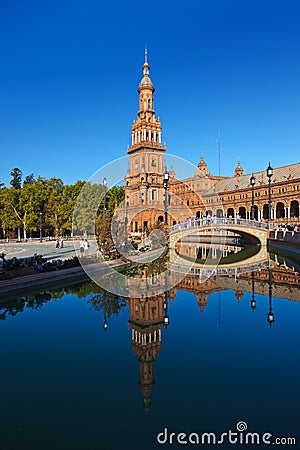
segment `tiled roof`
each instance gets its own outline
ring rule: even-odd
[[[244,189],[248,189],[251,187],[250,182],[250,178],[252,174],[246,174],[238,177],[232,177],[221,180],[217,183],[213,189],[216,192],[232,191]],[[299,179],[300,182],[300,163],[290,165],[273,169],[273,175],[271,181],[272,184],[283,183],[294,180]],[[254,173],[255,181],[255,187],[265,186],[268,185],[268,178],[266,174],[266,170]]]

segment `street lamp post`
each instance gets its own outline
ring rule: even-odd
[[[273,175],[273,169],[271,166],[269,161],[269,165],[267,168],[268,186],[268,192],[269,196],[268,199],[268,221],[271,221],[272,217],[270,216],[272,216],[271,212],[272,208],[271,189],[271,179]]]
[[[125,249],[127,252],[128,236],[128,211],[129,201],[127,196],[125,204],[125,236]]]
[[[168,226],[168,190],[169,178],[169,174],[167,170],[165,170],[164,175],[164,184],[163,182],[164,190],[164,222],[165,226]]]
[[[42,212],[40,212],[40,241],[42,244]]]
[[[106,196],[107,184],[107,180],[105,176],[103,180],[104,194],[104,198],[103,215],[103,222],[105,226],[106,223]]]
[[[251,179],[250,177],[250,182],[252,189],[252,197],[251,214],[251,220],[254,220],[255,216],[254,199],[254,190],[255,182],[255,178],[252,173]]]

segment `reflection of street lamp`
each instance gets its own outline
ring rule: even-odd
[[[108,327],[107,319],[106,314],[106,308],[104,311],[104,318],[103,329],[106,331]]]
[[[164,223],[166,227],[168,224],[168,193],[169,175],[167,168],[164,173],[164,182],[163,184],[165,193],[164,204]]]
[[[164,311],[164,316],[163,321],[165,328],[166,329],[169,324],[168,307],[167,293],[165,292],[164,296],[165,296],[163,305]]]
[[[40,212],[40,242],[42,242],[42,212]]]
[[[274,317],[272,303],[272,272],[270,266],[269,268],[269,311],[268,315],[267,320],[271,328],[275,320]]]
[[[271,210],[272,206],[271,191],[271,179],[273,175],[273,169],[270,164],[270,162],[269,161],[269,165],[267,168],[268,186],[268,191],[269,195],[268,200],[268,221],[271,221]]]
[[[255,288],[254,272],[253,270],[251,274],[252,276],[252,292],[251,307],[253,311],[256,309],[256,304],[254,288]]]
[[[103,215],[103,223],[106,224],[106,194],[107,184],[107,180],[105,176],[103,180],[104,194],[104,198]]]
[[[254,220],[254,214],[255,216],[254,209],[254,190],[255,182],[255,178],[252,173],[251,179],[250,177],[250,182],[252,189],[252,198],[251,215],[251,220]]]

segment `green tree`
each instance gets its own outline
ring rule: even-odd
[[[35,184],[24,184],[21,191],[19,202],[19,213],[21,217],[26,217],[26,223],[23,223],[23,229],[25,225],[26,231],[30,232],[37,231],[40,225],[40,218],[41,206],[39,197],[37,189]],[[25,232],[24,237],[25,239]]]
[[[10,188],[4,187],[0,192],[0,200],[1,222],[1,227],[3,231],[4,238],[9,230],[14,230],[16,227],[21,226],[21,221],[19,215],[18,217],[19,203],[20,191],[14,188]]]
[[[95,220],[99,206],[100,201],[103,196],[103,191],[104,187],[100,184],[92,184],[88,182],[84,184],[77,198],[76,205],[74,210],[73,223],[74,231],[78,234],[95,234]]]
[[[76,202],[79,195],[85,183],[86,182],[78,180],[74,185],[65,185],[63,189],[63,200],[61,208],[62,228],[63,232],[69,234],[73,236],[74,232],[73,227],[73,215]]]
[[[23,185],[27,184],[31,184],[30,185],[34,184],[34,174],[32,173],[26,176],[24,181],[23,184]]]
[[[22,171],[18,168],[13,168],[10,174],[12,178],[10,182],[10,184],[13,188],[17,189],[21,189],[22,179]]]
[[[99,248],[104,255],[112,257],[118,257],[119,255],[118,250],[120,245],[126,242],[127,235],[125,225],[121,224],[117,216],[114,217],[114,213],[117,207],[121,205],[124,199],[124,187],[122,186],[118,187],[114,186],[106,193],[105,200],[105,204],[106,208],[105,213],[105,222],[104,219],[104,197],[101,201],[98,209],[98,213],[95,222],[97,239]],[[116,250],[111,250],[116,246]],[[111,231],[113,228],[113,237]],[[120,217],[125,220],[125,217]]]
[[[118,186],[113,186],[106,194],[105,202],[106,206],[106,214],[110,217],[112,217],[114,213],[116,207],[118,206],[123,202],[124,198],[124,187],[122,186],[116,187]],[[99,210],[100,212],[103,211],[104,203],[104,198],[101,202]]]
[[[59,178],[50,178],[46,184],[46,193],[47,197],[46,201],[44,205],[44,216],[45,222],[49,230],[54,232],[56,236],[60,235],[62,232],[62,217],[63,195],[63,181]]]

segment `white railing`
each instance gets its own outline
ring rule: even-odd
[[[170,233],[187,229],[196,228],[210,227],[217,226],[230,226],[228,227],[241,226],[247,228],[253,228],[267,230],[269,225],[265,222],[260,222],[255,220],[251,220],[238,218],[216,218],[214,217],[208,218],[196,219],[189,219],[185,222],[179,223],[170,227]]]

